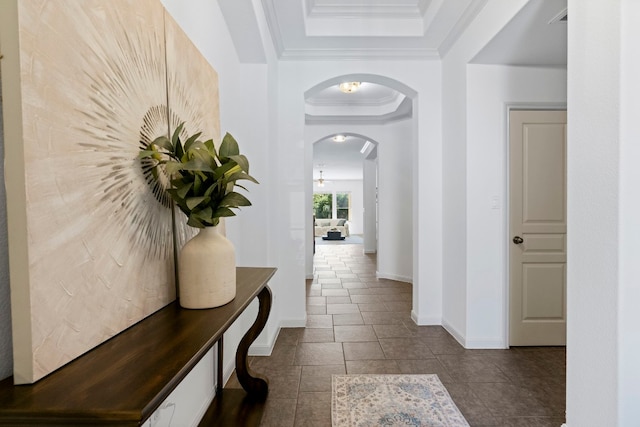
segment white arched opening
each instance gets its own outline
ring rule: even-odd
[[[373,83],[389,87],[401,93],[406,101],[400,114],[382,116],[377,120],[363,120],[348,115],[326,122],[317,122],[307,116],[304,129],[305,156],[306,200],[311,200],[313,192],[313,146],[317,142],[337,134],[358,137],[376,144],[377,150],[377,161],[366,169],[375,168],[367,180],[363,179],[363,187],[373,192],[374,207],[377,199],[379,211],[372,213],[365,209],[365,226],[373,236],[373,242],[365,237],[365,252],[378,252],[378,277],[415,283],[418,249],[416,228],[418,212],[417,208],[418,192],[417,172],[418,162],[416,154],[418,145],[417,92],[408,86],[394,79],[375,74],[349,74],[330,78],[314,86],[305,92],[305,100],[330,87],[345,81],[356,81]],[[305,244],[305,271],[308,278],[313,276],[313,243]],[[307,213],[309,227],[313,227],[312,220],[313,214],[310,202]],[[312,236],[313,232],[310,228],[305,236]],[[376,234],[376,217],[379,226]]]

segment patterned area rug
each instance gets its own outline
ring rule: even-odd
[[[332,375],[332,427],[410,426],[449,427],[461,427],[469,425],[436,375]]]

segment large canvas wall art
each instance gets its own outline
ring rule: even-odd
[[[15,0],[3,2],[0,47],[5,55],[2,61],[3,82],[5,112],[10,108],[17,120],[5,121],[8,171],[15,179],[7,179],[15,383],[32,383],[175,300],[174,239],[171,205],[162,188],[155,184],[137,156],[140,148],[159,135],[170,135],[177,124],[185,120],[188,133],[200,131],[213,138],[219,138],[219,120],[217,75],[157,0]],[[192,232],[180,222],[177,227],[178,247]],[[11,14],[17,23],[8,25]]]

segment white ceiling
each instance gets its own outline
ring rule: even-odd
[[[319,141],[314,144],[313,163],[313,177],[316,181],[319,177],[319,171],[323,170],[323,179],[330,181],[333,180],[359,180],[363,179],[363,175],[362,166],[365,155],[360,152],[365,142],[361,137],[347,135],[347,139],[343,142],[334,142],[331,137]]]
[[[272,38],[278,54],[281,59],[388,58],[438,58],[445,53],[482,7],[486,0],[262,0]]]
[[[487,2],[492,0],[262,0],[269,29],[277,54],[281,60],[338,59],[350,60],[373,59],[441,59]],[[568,0],[530,0],[503,30],[473,59],[473,63],[566,67],[567,46],[566,23],[549,23],[566,11]],[[332,85],[306,98],[306,124],[331,124],[337,133],[343,132],[345,124],[362,123],[382,123],[411,116],[411,100],[393,89],[366,81],[358,92],[351,94],[341,93],[336,85]],[[326,179],[361,179],[363,155],[359,151],[365,140],[351,136],[345,143],[337,144],[329,139],[314,143],[314,180],[319,177],[319,164],[323,164],[323,174]],[[250,30],[257,25],[254,18],[242,5],[250,2],[231,0],[218,0],[230,30],[241,62],[265,62],[258,31]],[[342,74],[340,70],[336,70],[336,77]]]
[[[567,0],[531,0],[496,36],[485,48],[480,51],[472,61],[473,63],[496,64],[523,66],[567,67],[567,21],[560,21],[560,17],[567,17]]]
[[[403,112],[400,107],[406,99],[405,95],[389,87],[370,82],[361,82],[360,88],[355,93],[345,93],[341,92],[338,85],[332,85],[306,98],[305,112],[307,116],[307,123],[332,122],[330,123],[343,122],[346,117],[349,122],[360,120],[378,122],[383,118],[392,116],[396,119]]]

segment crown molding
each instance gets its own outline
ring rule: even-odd
[[[360,49],[355,48],[351,49],[283,49],[278,57],[282,60],[370,60],[374,59],[405,60],[437,60],[441,59],[440,54],[437,49],[425,48],[413,49],[415,48],[399,49],[386,48],[374,49]]]
[[[284,44],[278,21],[277,15],[275,12],[275,7],[274,0],[262,0],[262,4],[267,24],[277,56],[280,57],[284,51]]]
[[[460,18],[454,25],[440,45],[439,50],[440,57],[444,57],[464,32],[471,23],[485,6],[489,0],[473,0],[465,10]]]
[[[307,99],[306,103],[315,107],[328,107],[348,105],[358,107],[362,106],[369,107],[380,107],[397,103],[399,106],[399,98],[404,96],[403,94],[395,90],[391,95],[375,99],[369,99],[351,100],[348,102],[341,102],[334,99],[326,100],[319,100]]]

